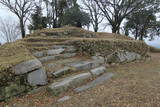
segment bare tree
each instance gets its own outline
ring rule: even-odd
[[[95,32],[97,32],[99,29],[99,24],[103,21],[104,17],[102,16],[102,12],[98,6],[97,5],[95,1],[93,0],[83,0],[83,4],[84,4],[86,8],[84,9],[90,12],[89,13],[91,18],[91,23]]]
[[[115,33],[119,33],[120,27],[123,20],[129,15],[133,12],[134,12],[140,9],[147,8],[154,8],[159,5],[160,0],[94,0],[103,13],[104,17],[108,20],[109,23],[112,28],[112,32]]]
[[[27,20],[30,15],[30,13],[33,9],[35,5],[34,6],[35,0],[0,0],[0,4],[1,4],[6,7],[13,13],[18,17],[20,25],[22,38],[26,37],[25,36],[25,25]]]
[[[20,35],[21,34],[19,24],[17,24],[17,22],[13,20],[9,19],[4,19],[6,20],[2,19],[4,20],[0,19],[0,35],[2,39],[6,42],[12,42],[16,40],[16,38],[17,40]]]

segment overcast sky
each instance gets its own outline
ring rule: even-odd
[[[5,19],[9,19],[13,20],[18,21],[17,17],[13,14],[11,12],[10,13],[8,9],[7,11],[7,9],[2,7],[1,5],[0,8],[0,18]],[[159,47],[160,49],[160,38],[156,38],[154,41],[150,41],[146,40],[146,42],[150,45],[157,47]],[[101,27],[100,29],[101,33],[103,31],[103,27]],[[4,42],[0,36],[0,42],[4,43],[2,42]],[[107,30],[108,32],[112,32],[111,31],[108,27]]]

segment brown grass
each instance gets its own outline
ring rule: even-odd
[[[0,71],[4,71],[2,70],[5,69],[12,67],[12,66],[22,62],[25,61],[29,60],[34,58],[31,54],[25,47],[21,41],[17,41],[17,42],[10,43],[0,46]]]

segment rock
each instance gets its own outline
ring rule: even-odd
[[[81,61],[79,62],[68,64],[68,66],[73,67],[78,71],[90,69],[96,67],[100,65],[100,64],[95,61]]]
[[[84,85],[73,90],[76,92],[80,92],[84,91],[88,89],[96,86],[103,83],[105,81],[109,79],[115,75],[112,73],[107,73],[103,75],[94,80],[86,85]]]
[[[76,53],[64,53],[66,54],[62,54],[62,58],[67,58],[76,56]]]
[[[45,57],[39,58],[39,60],[43,63],[51,60],[55,60],[55,56],[47,56]]]
[[[59,70],[53,73],[53,74],[55,77],[59,77],[68,73],[72,71],[75,71],[70,67],[66,67],[64,68]]]
[[[90,69],[91,74],[95,76],[98,76],[104,73],[105,71],[106,73],[106,67],[102,66],[91,70]]]
[[[64,51],[70,53],[76,52],[76,49],[74,48],[68,48]]]
[[[48,50],[47,53],[49,55],[55,55],[63,53],[65,50],[66,49],[61,48],[59,49]]]
[[[90,78],[91,76],[91,74],[89,73],[83,73],[81,74],[80,74],[73,76],[65,78],[62,80],[58,82],[52,84],[48,87],[48,91],[52,94],[54,94],[54,95],[62,92],[67,90],[72,87],[74,87],[81,84],[82,83],[86,80]]]
[[[46,85],[47,83],[47,76],[45,71],[42,67],[41,69],[36,70],[28,74],[27,79],[28,83],[32,86],[42,85]]]
[[[43,52],[45,51],[40,51],[42,52],[37,52],[33,54],[34,56],[39,57],[43,57],[45,53]]]
[[[65,96],[57,100],[57,102],[60,102],[58,103],[66,101],[72,98],[69,96]]]
[[[100,63],[105,63],[105,58],[101,56],[92,56],[92,59]]]
[[[42,63],[52,60],[57,60],[67,58],[73,57],[77,54],[75,53],[66,53],[64,54],[56,55],[52,56],[48,56],[40,58],[39,59]]]
[[[112,54],[107,57],[107,62],[110,63],[120,63],[131,62],[132,61],[141,59],[141,55],[138,54],[134,52],[130,52],[122,50],[121,50],[119,51],[118,51]]]
[[[58,49],[61,48],[65,48],[69,49],[72,48],[73,50],[74,46],[62,45],[56,45],[52,48]]]
[[[42,67],[42,66],[41,62],[37,59],[32,59],[34,60],[28,60],[30,61],[23,62],[13,67],[13,72],[17,75],[24,74],[32,71],[38,69]]]
[[[46,67],[48,68],[52,68],[57,66],[57,64],[53,63],[49,63],[51,64],[47,64]]]

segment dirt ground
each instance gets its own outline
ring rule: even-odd
[[[17,97],[9,100],[5,102],[0,102],[0,106],[5,107],[160,107],[160,53],[151,53],[151,60],[135,62],[123,65],[113,66],[115,67],[108,68],[108,72],[112,72],[116,75],[113,78],[105,82],[104,83],[86,91],[80,93],[76,93],[71,90],[70,90],[66,93],[59,96],[53,96],[49,95],[46,91],[42,91],[41,93],[23,96],[24,97]],[[71,97],[71,99],[67,101],[61,103],[57,103],[56,100],[66,95]]]

